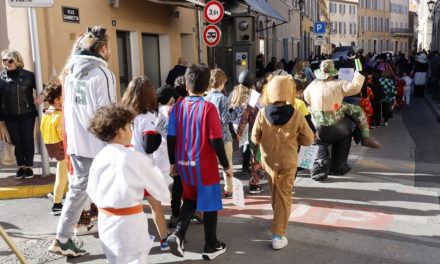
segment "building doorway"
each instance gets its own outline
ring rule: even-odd
[[[132,78],[131,48],[130,41],[130,32],[126,31],[117,31],[117,50],[118,54],[119,72],[119,79],[120,95],[123,95],[128,85]]]
[[[154,87],[158,88],[161,84],[160,58],[159,39],[159,35],[151,34],[147,34],[143,33],[142,36],[143,63],[144,65],[144,75],[148,77],[153,84]]]
[[[189,65],[196,63],[195,52],[194,38],[192,34],[181,34],[181,57],[185,58]]]

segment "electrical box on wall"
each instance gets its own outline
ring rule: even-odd
[[[233,18],[233,31],[234,41],[242,43],[255,41],[255,21],[254,17],[250,16],[239,16]]]
[[[255,36],[255,18],[246,14],[244,15],[235,15],[226,19],[223,19],[219,25],[222,31],[222,39],[220,43],[213,51],[210,61],[211,61],[210,65],[220,68],[226,73],[229,81],[227,82],[225,87],[228,92],[232,91],[233,87],[238,84],[238,77],[241,72],[247,70],[253,71],[255,74],[256,53]]]

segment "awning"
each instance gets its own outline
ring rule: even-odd
[[[287,22],[289,21],[280,14],[269,4],[264,0],[244,0],[250,7],[254,11],[258,12],[262,14],[266,15],[283,22]]]
[[[146,0],[148,1],[160,4],[174,5],[182,7],[186,7],[191,8],[196,7],[203,8],[205,5],[205,3],[200,0]],[[225,10],[225,15],[230,16],[231,14],[230,12],[226,11]]]
[[[176,5],[180,5],[184,6],[189,5],[187,4],[203,7],[206,5],[204,3],[198,0],[147,0],[149,1],[158,3],[163,4]]]

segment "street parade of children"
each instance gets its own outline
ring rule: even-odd
[[[371,129],[384,129],[392,124],[393,113],[396,109],[409,107],[411,94],[423,96],[423,88],[417,81],[414,89],[414,74],[410,66],[397,67],[386,54],[366,55],[360,50],[341,65],[323,57],[319,59],[320,63],[313,71],[307,61],[297,61],[289,66],[284,60],[274,63],[274,67],[261,68],[257,79],[255,71],[249,69],[237,74],[237,81],[221,69],[201,63],[187,66],[184,58],[179,58],[180,74],[171,71],[166,85],[156,88],[149,76],[135,76],[123,90],[120,101],[117,97],[115,77],[107,63],[110,55],[109,36],[104,27],[96,26],[78,36],[58,83],[47,84],[43,93],[46,103],[41,130],[49,155],[57,160],[56,182],[53,192],[52,214],[59,216],[56,234],[48,250],[52,254],[74,257],[88,255],[87,243],[75,243],[77,236],[97,233],[108,263],[147,263],[154,242],[159,242],[160,252],[167,252],[183,259],[186,253],[185,242],[199,243],[200,259],[212,260],[228,251],[228,242],[218,224],[225,202],[235,204],[238,200],[261,195],[263,191],[269,196],[272,210],[267,246],[275,250],[284,249],[292,238],[287,235],[288,224],[292,211],[295,181],[298,170],[307,171],[312,179],[324,185],[329,178],[347,174],[351,169],[348,160],[352,144],[380,150],[381,144],[369,134]],[[203,241],[196,241],[191,227],[194,217],[203,225]],[[316,148],[315,158],[302,164],[300,152]],[[354,68],[351,80],[339,79],[341,68]],[[416,62],[423,63],[427,54],[422,53],[416,56]],[[149,226],[147,215],[151,213],[154,226]],[[69,189],[63,203],[63,192],[67,184]],[[81,225],[89,228],[80,234]],[[236,186],[237,180],[242,182],[244,187]],[[96,205],[97,213],[90,213]],[[88,215],[87,223],[81,219]]]

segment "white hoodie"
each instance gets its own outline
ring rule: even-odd
[[[99,108],[116,102],[116,86],[114,74],[108,68],[107,62],[100,58],[87,55],[74,55],[70,66],[69,73],[65,78],[64,87],[64,109],[65,127],[67,138],[67,154],[80,156],[90,158],[94,158],[97,154],[106,144],[87,131],[87,129],[91,120]]]

